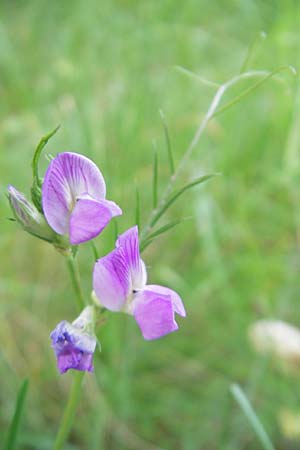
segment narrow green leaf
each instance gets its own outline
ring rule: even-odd
[[[38,166],[41,153],[43,149],[52,136],[56,134],[56,133],[60,127],[60,125],[59,124],[56,128],[49,133],[43,137],[41,139],[35,151],[32,162],[33,177],[37,182],[39,186],[41,186],[41,182],[39,178],[38,170]]]
[[[29,383],[28,379],[25,379],[22,384],[18,394],[14,414],[12,420],[11,425],[10,425],[4,450],[13,450],[16,448],[16,444],[20,425],[22,415]]]
[[[118,235],[118,224],[116,220],[113,221],[114,227],[114,240],[113,244],[114,246],[116,239],[117,241]]]
[[[147,239],[153,239],[166,232],[173,228],[177,225],[183,222],[184,219],[180,220],[178,220],[168,223],[160,228],[153,232],[148,235]]]
[[[259,80],[251,86],[243,91],[243,92],[235,97],[231,100],[226,103],[221,107],[214,112],[211,117],[215,117],[220,114],[222,113],[229,108],[239,102],[245,97],[247,96],[263,84],[268,80],[278,73],[284,70],[288,70],[292,72],[292,74],[296,75],[296,72],[293,66],[282,66],[278,68],[267,74],[261,79]]]
[[[263,31],[262,31],[258,33],[257,33],[254,38],[251,42],[248,48],[246,56],[241,67],[240,73],[242,73],[246,71],[249,65],[249,63],[257,48],[260,43],[266,38],[267,34]]]
[[[145,240],[140,242],[140,253],[142,253],[153,241],[153,239],[145,239]]]
[[[177,220],[169,223],[161,227],[155,231],[151,233],[145,238],[141,238],[140,241],[140,250],[141,252],[147,248],[154,240],[156,238],[160,235],[168,231],[177,225],[183,222],[186,219],[180,219],[182,220]]]
[[[181,66],[178,65],[174,67],[180,72],[188,76],[189,77],[197,79],[199,81],[205,85],[214,88],[218,88],[221,86],[220,83],[215,82],[207,79]]]
[[[169,132],[165,117],[163,112],[160,109],[160,114],[164,130],[164,131],[166,142],[168,156],[170,167],[171,175],[173,175],[175,171],[174,159],[173,158],[172,149]]]
[[[138,227],[139,230],[140,228],[140,196],[138,188],[136,186],[136,201],[135,218],[135,222]]]
[[[95,244],[94,240],[91,240],[90,243],[93,254],[95,261],[100,258],[99,257],[98,251]]]
[[[265,450],[276,450],[272,443],[263,426],[255,412],[252,407],[248,399],[239,385],[233,383],[230,387],[230,391],[243,412],[261,444],[262,448]]]
[[[157,205],[158,191],[157,186],[158,188],[158,160],[157,153],[155,150],[154,154],[153,169],[153,209],[156,209]]]
[[[189,183],[174,193],[169,197],[164,204],[157,212],[153,217],[151,221],[150,226],[153,227],[172,204],[186,191],[197,185],[198,185],[208,180],[217,175],[218,174],[209,174],[201,177]]]

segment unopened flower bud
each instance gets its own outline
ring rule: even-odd
[[[43,216],[36,208],[32,203],[27,200],[23,193],[17,191],[11,184],[8,188],[8,197],[13,214],[16,219],[24,230],[37,237],[46,241],[51,242],[55,242],[55,234],[49,226]]]

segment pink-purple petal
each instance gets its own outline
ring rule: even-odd
[[[95,263],[93,275],[93,289],[101,305],[112,311],[118,311],[122,309],[132,288],[128,267],[126,263],[126,259],[122,248],[117,248],[106,256],[100,259]]]
[[[129,268],[132,280],[133,288],[137,290],[141,289],[145,286],[147,279],[147,274],[145,266],[143,262],[140,257],[139,244],[138,231],[138,227],[134,226],[119,236],[115,246],[123,248],[126,259],[126,263]]]
[[[89,198],[79,198],[76,203],[70,217],[69,228],[69,232],[70,242],[72,245],[76,245],[94,238],[106,227],[112,218],[112,212],[111,203],[114,203],[106,200],[101,200],[97,201]]]
[[[65,152],[57,155],[51,162],[47,170],[43,184],[42,191],[42,201],[44,214],[50,226],[59,234],[67,234],[68,230],[70,213],[74,207],[77,197],[83,194],[88,194],[98,201],[105,197],[106,189],[104,178],[96,165],[89,159],[79,154],[69,152]]]
[[[169,288],[159,285],[147,285],[146,288],[149,291],[151,291],[157,294],[167,295],[170,296],[173,303],[174,311],[178,314],[183,317],[186,317],[186,312],[181,297],[174,291]]]
[[[173,303],[169,295],[158,294],[152,291],[144,290],[135,295],[133,302],[133,314],[145,340],[150,340],[157,339],[178,329],[178,326],[174,318],[174,314]]]
[[[52,332],[50,336],[52,341],[52,346],[55,352],[57,359],[57,365],[60,373],[64,373],[70,369],[93,372],[93,356],[96,346],[96,340],[94,336],[85,332],[79,327],[75,326],[75,322],[72,324],[66,321],[61,321]]]
[[[57,366],[61,374],[65,373],[70,369],[76,369],[74,370],[93,372],[94,369],[93,364],[93,353],[84,353],[76,349],[67,349],[66,347],[65,351],[57,355]]]

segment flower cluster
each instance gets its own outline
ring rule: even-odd
[[[57,155],[50,163],[42,183],[40,211],[11,185],[8,189],[8,196],[15,218],[27,232],[52,243],[61,250],[67,250],[74,246],[97,237],[109,223],[113,217],[121,215],[122,211],[116,203],[106,199],[106,186],[101,171],[92,161],[80,154],[65,152]],[[97,304],[111,311],[122,311],[134,317],[143,336],[147,340],[157,339],[178,329],[175,319],[175,313],[184,317],[186,313],[180,296],[172,290],[163,286],[147,284],[147,273],[145,265],[140,256],[138,232],[138,227],[134,226],[119,236],[116,242],[116,248],[106,255],[96,261],[93,273],[93,298],[97,300]],[[87,306],[72,324],[66,321],[60,322],[51,334],[52,345],[55,352],[59,371],[63,373],[70,369],[85,371],[93,371],[93,356],[96,346],[96,339],[94,333],[94,306]]]

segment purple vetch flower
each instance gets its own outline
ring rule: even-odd
[[[93,333],[93,307],[87,306],[82,312],[78,318],[71,324],[69,322],[65,321],[60,322],[52,332],[50,336],[52,341],[52,346],[55,352],[57,359],[57,365],[60,373],[64,373],[70,369],[76,369],[74,370],[93,372],[93,357],[96,346],[96,339]]]
[[[108,224],[113,217],[123,214],[121,210],[117,204],[111,201],[105,199],[106,191],[106,186],[102,174],[96,165],[91,160],[79,154],[66,152],[57,155],[51,162],[46,173],[42,188],[42,205],[45,216],[49,224],[55,232],[61,235],[69,235],[70,243],[74,245],[90,240],[97,236]]]
[[[185,317],[186,313],[180,296],[174,291],[166,287],[155,285],[146,285],[147,279],[147,274],[144,262],[140,258],[138,234],[138,227],[134,226],[121,235],[117,240],[115,250],[99,260],[95,263],[93,277],[93,286],[95,294],[101,304],[108,309],[114,311],[123,311],[133,315],[145,339],[150,340],[159,338],[169,333],[177,330],[178,326],[175,320],[175,313]]]

